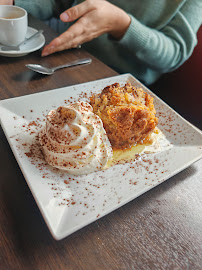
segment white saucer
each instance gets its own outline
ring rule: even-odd
[[[21,46],[21,50],[19,51],[5,51],[1,50],[1,43],[0,46],[0,55],[10,57],[18,57],[23,56],[40,49],[44,44],[45,42],[45,38],[43,34],[40,34],[39,36],[34,39],[34,40],[29,42],[26,44]],[[37,30],[33,28],[29,27],[28,26],[27,35],[26,33],[26,38],[28,38],[37,32]]]

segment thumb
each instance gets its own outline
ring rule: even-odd
[[[82,2],[82,3],[70,8],[65,11],[60,15],[60,19],[64,22],[70,22],[75,20],[79,18],[87,13],[92,9],[93,9],[91,5],[90,5],[88,1],[87,1]]]

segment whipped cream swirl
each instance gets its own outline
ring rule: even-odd
[[[98,116],[94,114],[91,105],[86,102],[82,101],[68,106],[61,106],[56,110],[52,110],[48,113],[45,127],[41,131],[39,134],[39,139],[46,161],[52,166],[66,171],[71,174],[76,175],[88,174],[103,169],[107,163],[112,157],[112,148],[102,124],[102,120]]]

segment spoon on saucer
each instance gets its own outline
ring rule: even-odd
[[[38,31],[33,35],[30,37],[26,39],[18,45],[16,46],[1,46],[0,50],[1,49],[3,51],[20,51],[20,46],[27,44],[29,42],[39,35],[43,33],[43,30],[40,30]]]
[[[84,58],[86,59],[81,59],[76,61],[70,62],[66,64],[50,68],[45,67],[37,64],[27,64],[26,67],[36,72],[47,75],[52,75],[56,70],[68,67],[76,66],[77,65],[88,64],[92,62],[92,59],[90,58]]]

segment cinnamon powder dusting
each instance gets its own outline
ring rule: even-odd
[[[168,170],[165,169],[165,162],[168,162],[167,157],[163,160],[159,160],[156,158],[151,158],[146,155],[142,156],[138,154],[136,155],[135,160],[131,160],[124,166],[120,163],[110,168],[110,178],[104,170],[91,175],[75,176],[74,177],[60,170],[51,167],[45,162],[39,142],[38,134],[44,125],[45,119],[47,112],[43,112],[43,117],[32,120],[33,121],[23,123],[20,129],[21,129],[15,138],[17,147],[21,152],[21,158],[24,156],[29,159],[31,164],[36,170],[37,174],[41,176],[41,180],[44,184],[44,188],[48,189],[52,194],[54,199],[58,201],[58,206],[73,207],[76,216],[84,216],[88,213],[94,213],[95,217],[99,218],[103,211],[105,212],[109,208],[113,201],[120,203],[124,200],[123,191],[127,186],[128,193],[131,194],[144,182],[146,186],[150,185],[155,186],[157,181],[161,182],[164,181],[162,177],[159,181],[159,175],[164,175]],[[158,109],[158,116],[160,123],[162,114],[164,118],[163,126],[165,131],[166,129],[172,137],[172,127],[174,118],[165,114],[165,115]],[[92,96],[92,92],[88,91],[90,93],[82,92],[77,99],[72,97],[64,100],[64,104],[71,104],[81,99],[85,100]],[[183,130],[177,127],[174,133],[179,132],[183,138],[184,135]],[[26,122],[26,115],[22,115],[22,119]],[[143,181],[141,175],[145,175]],[[21,136],[23,130],[25,135]],[[97,213],[97,209],[99,209],[99,213]]]

